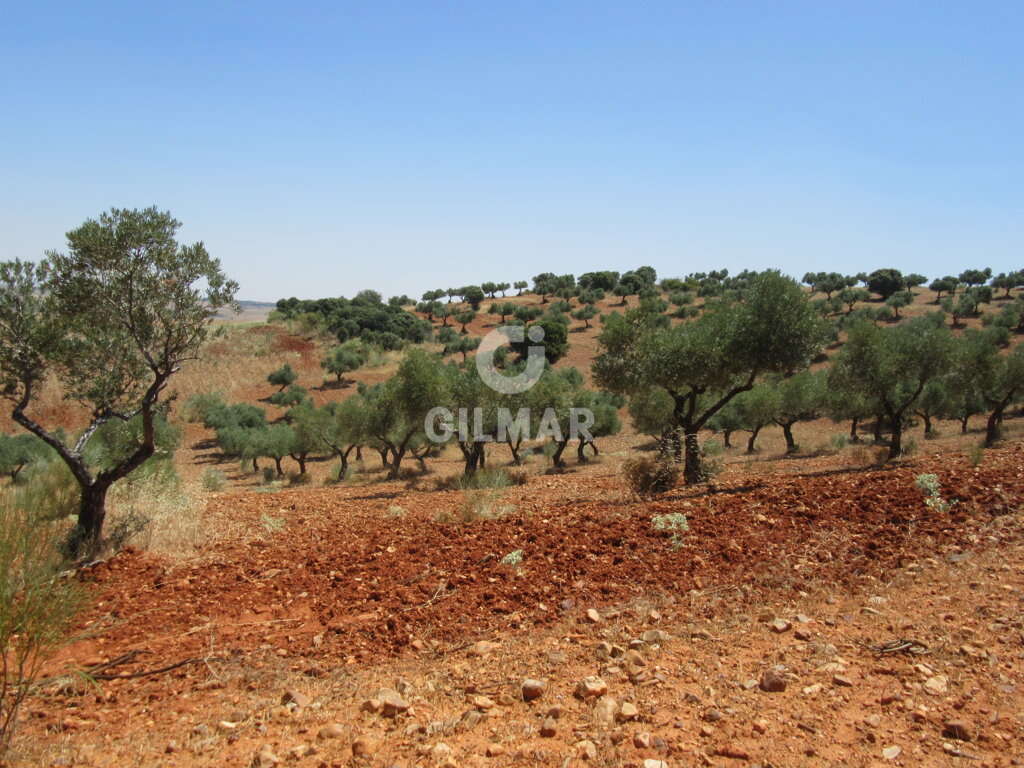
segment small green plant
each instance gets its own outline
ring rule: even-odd
[[[463,500],[458,512],[459,519],[464,523],[468,523],[483,520],[492,520],[501,518],[513,513],[516,509],[514,505],[506,504],[500,504],[501,494],[498,489],[481,489],[463,491]]]
[[[269,467],[264,467],[262,470],[262,480],[263,484],[268,485],[272,483],[276,480],[277,476],[276,472],[273,468]]]
[[[669,460],[659,458],[642,457],[628,460],[623,463],[623,474],[628,487],[637,497],[646,498],[667,492],[675,486],[679,475],[679,465]]]
[[[968,458],[972,466],[976,468],[981,465],[985,455],[984,445],[975,445],[970,448],[968,452]]]
[[[501,560],[502,564],[512,567],[518,567],[523,561],[523,549],[517,549],[504,556]]]
[[[405,509],[398,505],[392,505],[388,507],[387,516],[391,518],[403,518],[407,514]]]
[[[226,475],[221,471],[214,468],[207,468],[204,472],[201,479],[202,485],[208,491],[220,491],[226,486]]]
[[[669,514],[656,515],[652,517],[652,524],[655,530],[662,532],[671,532],[671,537],[670,541],[673,549],[678,549],[682,547],[683,543],[681,535],[689,531],[689,526],[687,517],[681,513],[667,513]]]
[[[830,440],[831,448],[835,451],[841,451],[847,447],[849,440],[847,435],[840,433],[832,436]]]
[[[916,439],[910,438],[902,441],[901,452],[900,456],[907,457],[912,457],[918,452],[918,444]]]
[[[480,490],[489,489],[494,490],[507,488],[511,483],[508,473],[502,469],[486,469],[480,469],[468,476],[460,476],[459,487],[463,490]]]
[[[921,490],[925,497],[925,504],[930,510],[942,513],[946,513],[958,502],[943,499],[939,480],[936,474],[921,474],[916,476],[915,480],[915,484],[919,490]]]
[[[277,533],[284,529],[285,525],[285,522],[283,518],[276,518],[271,516],[265,512],[263,512],[260,517],[260,521],[266,531],[270,533]]]

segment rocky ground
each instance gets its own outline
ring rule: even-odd
[[[12,765],[154,766],[529,765],[690,766],[1024,765],[1024,509],[1024,448],[1018,444],[988,453],[977,468],[963,456],[910,461],[894,468],[743,477],[700,490],[680,489],[652,503],[625,498],[615,473],[545,476],[483,501],[505,507],[502,519],[464,521],[467,498],[463,493],[408,489],[397,483],[213,496],[205,512],[218,532],[193,559],[127,552],[81,575],[94,598],[76,641],[47,671],[55,677],[28,704]],[[927,507],[913,479],[921,472],[938,473],[948,512]],[[652,517],[683,514],[688,531],[657,530]],[[92,681],[69,670],[91,669]]]

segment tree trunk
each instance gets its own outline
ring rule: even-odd
[[[362,445],[360,444],[356,446],[356,461],[362,461]]]
[[[967,434],[968,430],[968,424],[970,416],[965,416],[960,418],[961,430],[961,434]]]
[[[882,442],[883,421],[883,417],[879,416],[876,416],[873,435],[873,439],[876,444]]]
[[[684,453],[684,480],[689,485],[701,483],[705,479],[702,464],[702,460],[697,432],[685,432],[683,443],[685,448]],[[678,432],[676,436],[678,440]]]
[[[733,430],[729,429],[725,429],[723,432],[723,443],[724,447],[728,449],[733,447],[731,443],[731,435]]]
[[[924,422],[924,434],[925,438],[930,438],[934,435],[932,420],[930,414],[920,414]]]
[[[474,442],[467,447],[464,443],[459,443],[460,447],[464,456],[464,476],[468,477],[472,475],[479,469],[483,468],[483,443]]]
[[[392,455],[392,459],[391,468],[388,474],[388,479],[394,480],[399,478],[401,464],[406,452],[407,440],[400,447],[391,449]]]
[[[756,450],[755,445],[756,439],[760,431],[761,427],[757,427],[751,431],[747,446],[746,454],[753,454]]]
[[[255,456],[252,459],[252,468],[254,473],[258,473],[259,471],[258,460]]]
[[[587,463],[588,461],[584,453],[584,450],[587,444],[584,438],[580,437],[577,449],[578,463]]]
[[[858,429],[859,417],[854,417],[851,419],[851,423],[849,439],[850,442],[855,443],[859,442],[860,440],[858,433]]]
[[[891,438],[888,456],[889,460],[898,458],[902,453],[902,432],[903,428],[902,417],[893,417],[891,420]]]
[[[513,464],[517,466],[521,465],[522,461],[519,452],[520,440],[514,443],[508,439],[506,442],[511,452]]]
[[[1001,422],[1003,410],[1003,406],[1000,406],[989,415],[986,425],[985,448],[992,447],[999,438],[999,427]]]
[[[381,459],[382,467],[386,468],[389,466],[388,455],[389,451],[387,447],[379,448],[376,449],[379,454]]]
[[[306,463],[307,459],[305,453],[295,455],[297,454],[291,454],[291,458],[296,461],[299,466],[299,475],[306,475]]]
[[[275,462],[276,470],[278,477],[284,476],[282,465],[282,457],[273,457]]]
[[[556,443],[557,448],[556,449],[552,456],[553,465],[556,467],[564,467],[564,462],[562,458],[562,454],[568,442],[567,439]]]
[[[787,448],[786,449],[786,454],[792,454],[796,452],[798,448],[792,432],[792,423],[783,423],[782,427]]]
[[[97,552],[102,542],[101,536],[106,513],[105,504],[109,484],[94,483],[81,488],[81,495],[75,540],[75,554],[93,555]]]

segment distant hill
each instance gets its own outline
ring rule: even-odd
[[[275,309],[277,303],[271,302],[266,302],[238,300],[240,311],[236,313],[228,309],[223,309],[216,315],[217,319],[229,322],[262,322],[266,320],[270,312]]]

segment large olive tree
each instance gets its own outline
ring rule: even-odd
[[[233,303],[237,284],[224,276],[219,261],[210,257],[202,243],[182,245],[174,237],[180,225],[169,213],[150,208],[145,210],[113,209],[67,233],[67,253],[49,252],[39,264],[17,261],[0,263],[0,386],[12,405],[11,418],[53,448],[67,465],[80,486],[81,500],[74,543],[80,554],[91,554],[101,545],[108,489],[154,455],[155,421],[166,404],[165,389],[184,362],[197,357],[212,318],[219,308]],[[115,465],[99,468],[86,461],[86,447],[101,425],[113,420],[127,421],[138,418],[142,422],[138,442]],[[58,424],[45,424],[33,410],[48,379],[57,380],[64,398],[85,408],[87,423],[74,440],[63,440]]]
[[[695,320],[666,327],[646,313],[631,310],[624,316],[617,313],[608,316],[599,339],[599,353],[592,368],[597,383],[614,392],[629,395],[647,392],[654,386],[667,392],[673,401],[672,420],[669,426],[683,433],[685,461],[684,475],[688,484],[703,480],[698,434],[708,421],[738,394],[752,388],[758,376],[771,372],[790,373],[802,369],[821,350],[825,339],[825,326],[796,282],[774,270],[755,275],[736,300],[716,300]]]

